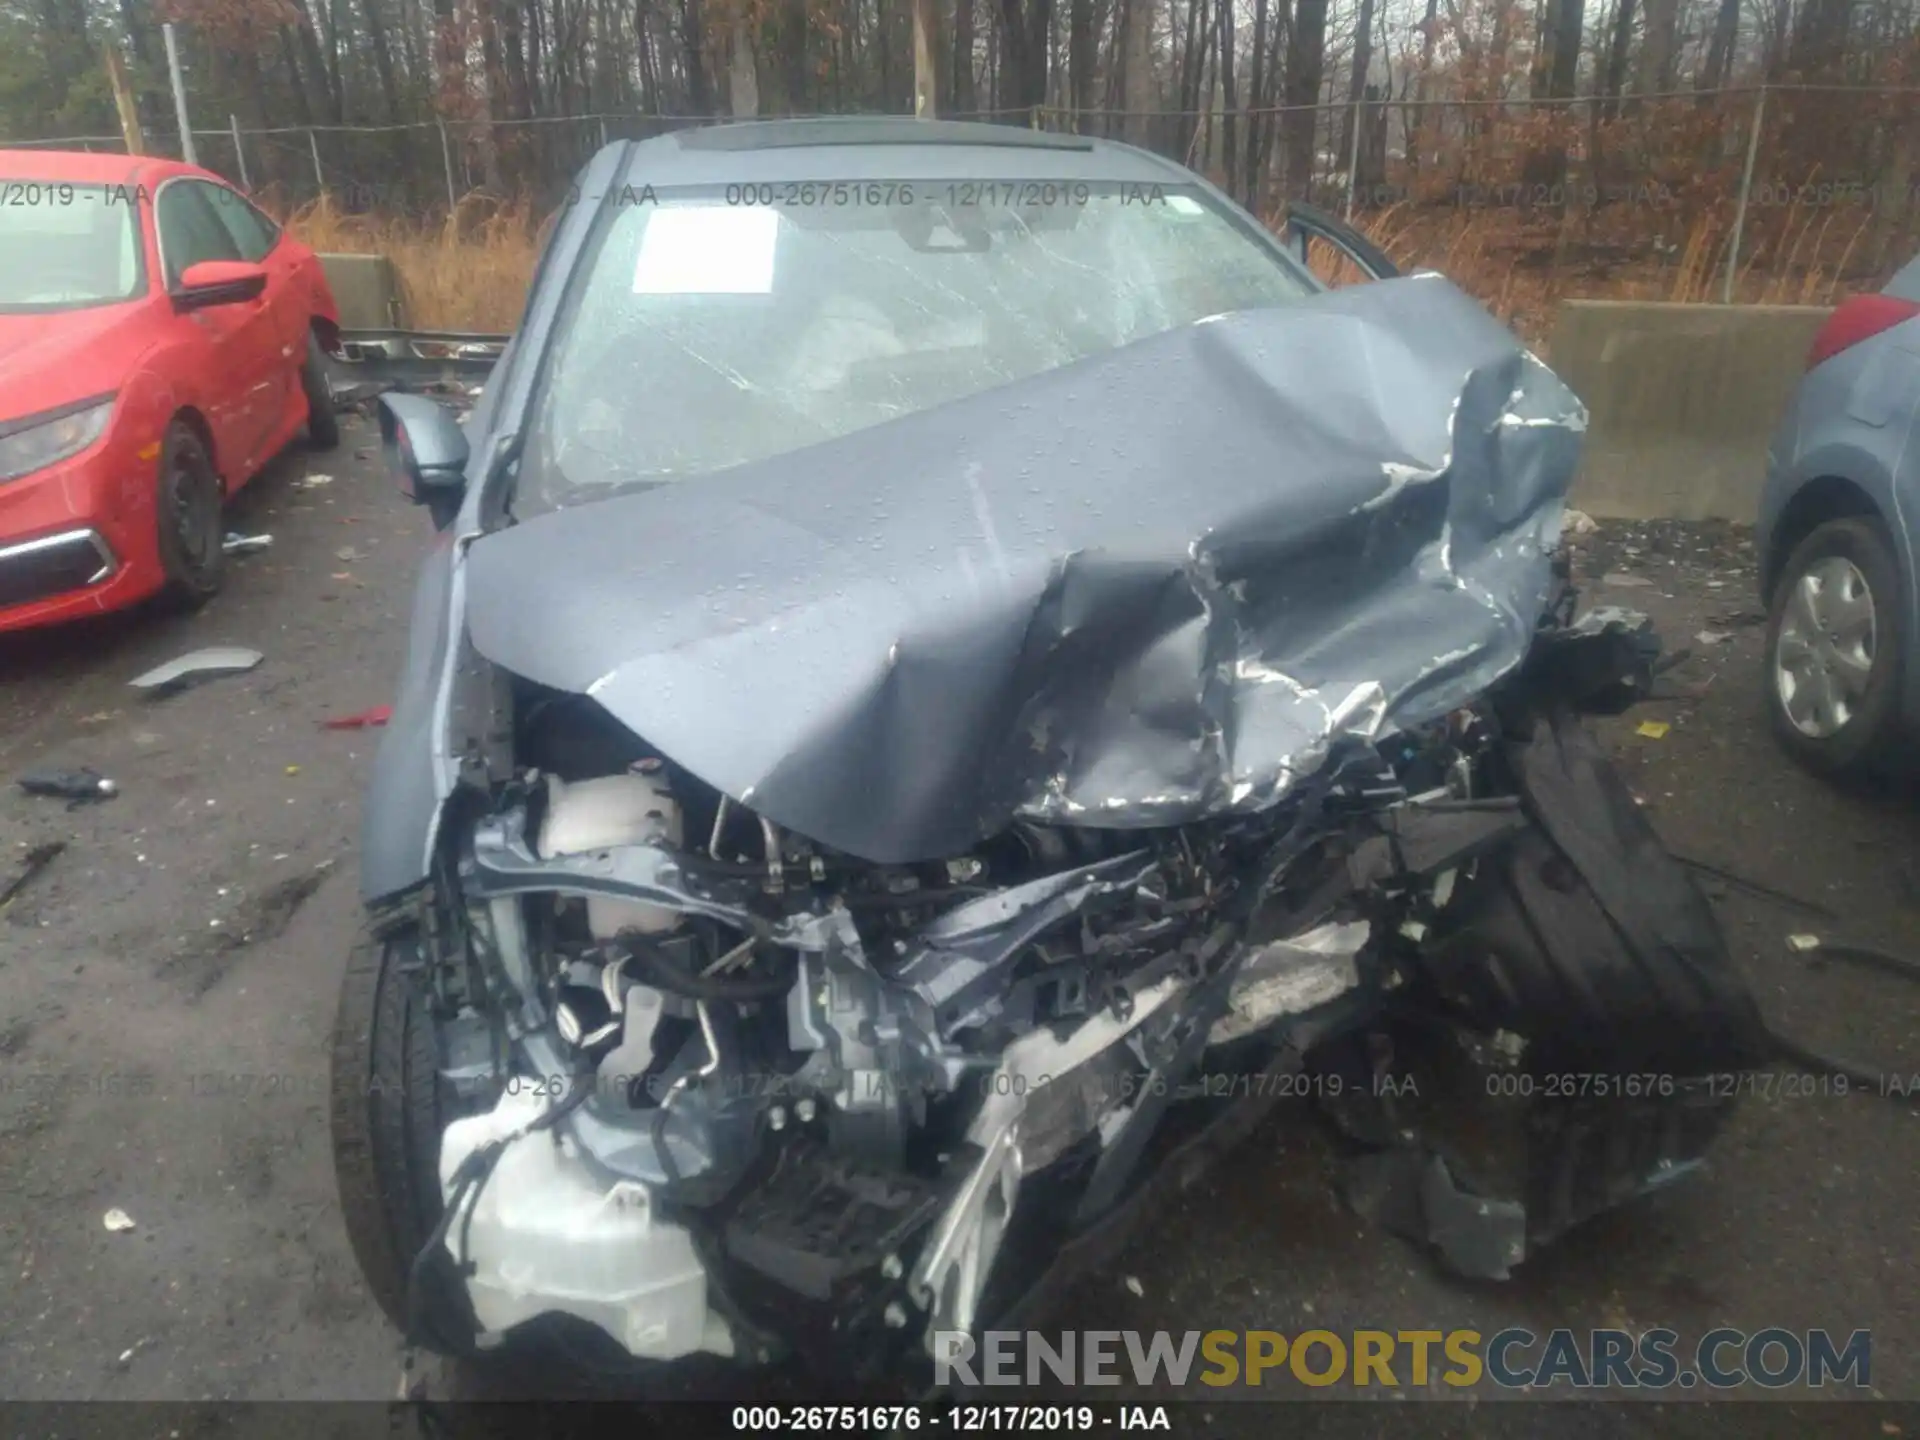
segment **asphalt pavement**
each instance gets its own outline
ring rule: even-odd
[[[400,1342],[363,1292],[338,1215],[327,1144],[325,1051],[342,964],[357,920],[354,838],[376,732],[323,729],[324,720],[390,701],[404,641],[415,562],[430,529],[379,470],[371,423],[355,418],[335,454],[286,456],[240,498],[233,528],[273,535],[270,549],[234,560],[229,589],[197,617],[137,615],[0,643],[0,886],[27,846],[62,839],[68,847],[0,913],[0,1396],[17,1399],[387,1399],[400,1376]],[[1152,1237],[1068,1297],[1055,1325],[1154,1330],[1672,1327],[1688,1337],[1717,1326],[1873,1331],[1873,1391],[1885,1399],[1918,1400],[1920,1107],[1778,1083],[1746,1100],[1703,1175],[1594,1223],[1499,1284],[1453,1281],[1412,1248],[1358,1221],[1334,1196],[1329,1145],[1305,1106],[1291,1103],[1164,1215]],[[1760,645],[1750,548],[1732,527],[1608,526],[1581,541],[1582,574],[1607,578],[1593,598],[1647,610],[1691,657],[1666,678],[1673,696],[1599,727],[1668,844],[1702,866],[1736,953],[1773,1022],[1823,1049],[1920,1082],[1916,990],[1876,973],[1808,963],[1785,939],[1809,931],[1920,955],[1920,810],[1909,793],[1843,794],[1790,768],[1766,736],[1757,695]],[[125,683],[150,665],[210,643],[263,650],[258,669],[148,702]],[[117,799],[75,809],[14,790],[12,777],[42,764],[91,765],[120,783]],[[1756,1409],[1727,1406],[1707,1429],[1747,1434]]]

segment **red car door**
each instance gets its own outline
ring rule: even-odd
[[[214,433],[217,464],[230,490],[245,482],[263,460],[268,434],[276,419],[275,379],[282,365],[269,298],[264,294],[256,300],[215,306],[175,316],[175,325],[198,327],[205,345],[192,347],[205,356],[202,403]],[[219,188],[194,178],[176,178],[160,185],[155,210],[165,282],[169,290],[176,288],[186,268],[205,260],[241,261],[244,257],[217,210]]]
[[[285,242],[277,224],[236,191],[223,187],[209,187],[219,216],[245,260],[260,264],[269,274],[264,297],[273,336],[273,352],[264,431],[266,444],[273,448],[287,439],[293,417],[304,414],[305,401],[300,389],[300,371],[306,357],[311,305],[308,285],[300,272],[301,247]]]

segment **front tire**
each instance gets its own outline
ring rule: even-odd
[[[223,517],[224,491],[207,449],[194,428],[182,419],[170,424],[162,444],[155,505],[156,542],[164,579],[161,594],[164,603],[180,608],[197,609],[218,593],[224,583],[225,563]]]
[[[310,330],[308,335],[307,354],[301,373],[301,385],[308,404],[308,438],[310,446],[317,450],[330,450],[338,446],[340,439],[339,425],[324,353],[315,334]]]
[[[1766,651],[1766,701],[1771,727],[1784,750],[1807,769],[1835,779],[1861,779],[1889,769],[1897,750],[1905,634],[1903,593],[1898,564],[1882,527],[1871,517],[1851,517],[1827,522],[1810,533],[1790,554],[1770,601]]]
[[[365,928],[347,961],[332,1046],[331,1103],[334,1168],[349,1239],[370,1292],[393,1324],[411,1339],[445,1355],[470,1354],[476,1326],[449,1254],[437,1253],[420,1277],[418,1316],[410,1312],[409,1279],[412,1264],[438,1225],[444,1208],[438,1174],[440,1136],[446,1123],[457,1116],[456,1101],[439,1075],[432,1022],[419,979],[420,937],[411,922]]]

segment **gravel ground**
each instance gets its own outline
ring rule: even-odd
[[[337,1213],[325,1127],[325,1047],[342,962],[356,921],[353,839],[374,736],[319,723],[391,699],[424,519],[401,502],[370,458],[371,425],[354,421],[338,454],[286,457],[244,497],[234,525],[275,535],[271,550],[236,561],[228,592],[197,618],[138,616],[0,644],[0,777],[48,763],[91,764],[121,782],[120,798],[80,809],[0,791],[0,884],[24,846],[59,839],[69,846],[0,916],[0,1395],[12,1398],[388,1398],[398,1378],[399,1343],[362,1291]],[[1920,1399],[1916,1214],[1909,1181],[1920,1169],[1920,1112],[1891,1102],[1774,1093],[1745,1103],[1704,1176],[1599,1222],[1497,1286],[1451,1282],[1404,1244],[1361,1225],[1332,1198],[1328,1146],[1302,1109],[1280,1114],[1166,1216],[1158,1237],[1066,1300],[1060,1326],[1157,1329],[1674,1326],[1686,1337],[1716,1325],[1874,1331],[1873,1387],[1888,1399]],[[1672,847],[1735,878],[1709,881],[1736,952],[1774,1023],[1878,1069],[1920,1071],[1915,992],[1873,973],[1808,965],[1784,938],[1808,930],[1920,953],[1912,796],[1840,794],[1787,766],[1766,735],[1757,696],[1761,634],[1747,537],[1731,526],[1606,526],[1578,542],[1593,600],[1645,609],[1690,657],[1667,676],[1668,697],[1600,729]],[[268,655],[258,670],[148,704],[124,685],[150,663],[208,643],[250,644]],[[1753,1430],[1754,1407],[1686,1408],[1715,1433]],[[1526,1409],[1496,1423],[1481,1406],[1473,1428],[1529,1433]],[[102,1220],[116,1206],[135,1222],[116,1234]],[[1823,919],[1759,887],[1827,908]]]

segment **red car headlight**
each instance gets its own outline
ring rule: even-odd
[[[0,483],[16,479],[56,463],[86,449],[102,436],[112,412],[115,397],[107,394],[9,422],[0,423]]]

